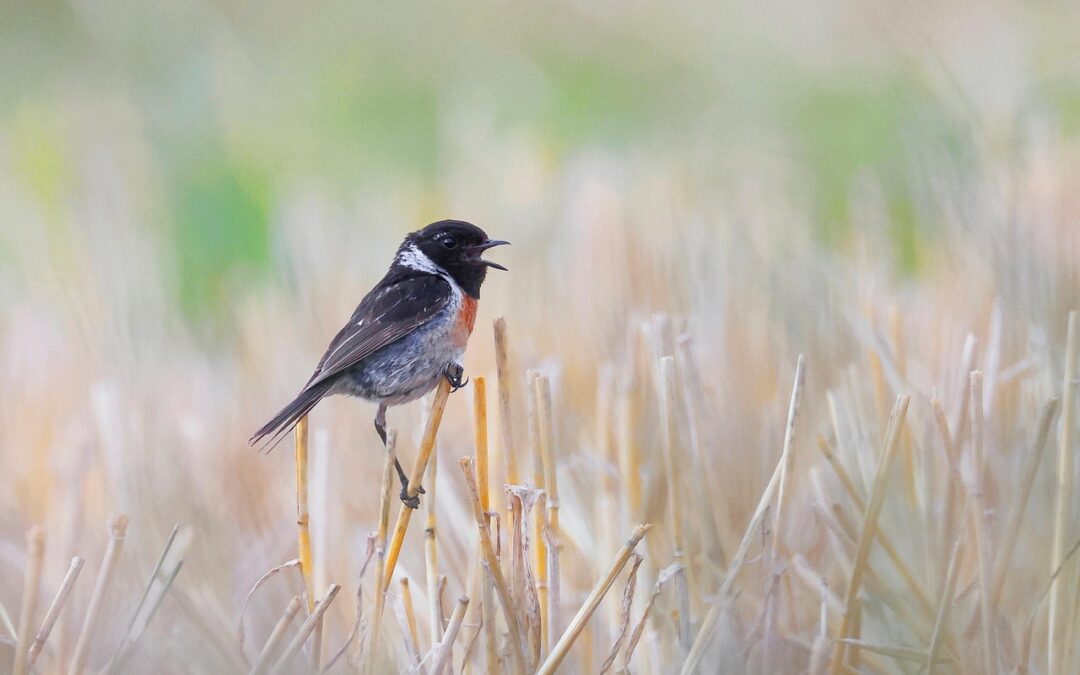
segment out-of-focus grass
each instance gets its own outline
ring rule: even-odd
[[[525,372],[535,368],[551,380],[560,497],[562,616],[564,626],[636,523],[651,521],[630,618],[639,620],[648,593],[674,558],[670,503],[683,510],[690,634],[710,636],[707,664],[722,671],[822,672],[838,630],[863,515],[816,444],[819,436],[867,502],[892,401],[901,392],[913,396],[879,524],[929,602],[941,600],[952,544],[967,537],[941,653],[968,673],[984,668],[980,570],[961,505],[972,478],[970,370],[984,372],[986,553],[1003,554],[1006,517],[1027,505],[993,617],[995,656],[1004,668],[1046,669],[1046,620],[1061,431],[1056,420],[1029,494],[1023,476],[1044,401],[1063,392],[1066,312],[1080,305],[1076,7],[931,7],[898,14],[884,2],[637,7],[445,5],[147,4],[122,2],[18,5],[0,32],[0,512],[0,604],[18,619],[29,525],[43,524],[47,543],[40,610],[77,552],[89,561],[38,665],[52,673],[70,661],[114,511],[131,519],[88,664],[97,671],[120,642],[137,599],[174,523],[184,525],[163,569],[186,563],[129,663],[135,671],[218,672],[252,659],[297,588],[288,570],[257,593],[248,615],[246,652],[231,637],[245,592],[263,572],[296,556],[291,453],[255,456],[243,440],[307,378],[325,343],[383,271],[404,231],[440,217],[468,218],[515,245],[494,255],[512,270],[489,278],[465,367],[489,381],[494,502],[509,530],[501,489],[507,448],[499,433],[490,319],[505,314],[509,323],[514,441],[523,477],[534,477]],[[367,533],[375,529],[382,458],[367,404],[332,398],[311,416],[312,524],[316,587],[344,586],[327,615],[327,654],[349,633]],[[858,667],[869,672],[918,672],[937,618],[876,544],[865,563]],[[451,599],[474,588],[477,540],[456,459],[473,452],[469,390],[452,396],[439,438],[437,560]],[[742,566],[730,564],[782,448],[796,355],[805,354],[807,371],[779,528],[770,508]],[[662,590],[630,665],[634,672],[663,672],[682,659],[675,581]],[[623,574],[567,658],[569,672],[595,672],[619,634]],[[421,531],[407,537],[397,574],[412,577],[423,652],[431,648]],[[660,422],[674,413],[685,493],[670,502]],[[390,413],[407,465],[414,455],[423,414],[420,403]],[[377,658],[402,669],[409,660],[390,610]],[[940,398],[957,448],[953,471],[930,402]],[[661,397],[660,363],[674,363],[681,396]],[[469,613],[453,656],[459,665],[477,624]],[[722,613],[711,608],[726,578],[735,592]],[[1073,518],[1061,534],[1067,546],[1080,535]],[[1065,610],[1077,584],[1066,576]],[[372,607],[370,570],[362,607]],[[12,649],[0,638],[0,664]]]

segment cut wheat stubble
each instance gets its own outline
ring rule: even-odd
[[[651,524],[641,524],[635,528],[605,575],[598,580],[562,635],[552,649],[547,658],[537,671],[537,675],[551,675],[555,673],[571,648],[580,635],[599,604],[625,565],[634,553],[636,547],[651,528]]]
[[[910,397],[902,394],[897,400],[893,410],[885,437],[884,446],[865,514],[856,554],[845,597],[845,608],[842,616],[831,667],[831,674],[838,675],[843,669],[846,644],[842,641],[848,637],[853,607],[857,597],[868,562],[875,529],[884,503],[886,489],[906,418]]]

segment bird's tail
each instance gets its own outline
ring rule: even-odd
[[[302,417],[308,414],[320,400],[326,396],[335,383],[334,381],[323,381],[306,388],[291,402],[280,411],[268,422],[251,436],[248,442],[250,446],[260,445],[257,449],[261,452],[269,452],[284,438],[290,433]]]

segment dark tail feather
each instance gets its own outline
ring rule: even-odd
[[[253,446],[266,439],[259,447],[259,452],[269,452],[292,431],[301,418],[308,414],[322,398],[326,396],[336,382],[330,381],[323,381],[309,388],[305,388],[297,397],[254,434],[249,440],[249,446]]]

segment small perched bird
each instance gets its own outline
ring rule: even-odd
[[[481,228],[461,220],[442,220],[405,236],[387,273],[361,301],[346,326],[337,333],[301,393],[250,438],[250,445],[267,438],[265,447],[272,448],[324,397],[336,394],[358,397],[378,404],[374,424],[379,437],[386,443],[386,408],[412,401],[432,390],[444,376],[456,390],[464,385],[461,360],[474,324],[480,290],[489,267],[506,271],[505,267],[481,257],[483,251],[509,242],[489,239]],[[396,469],[402,486],[400,499],[412,508],[419,507],[419,496],[408,497],[408,478],[395,458]]]

